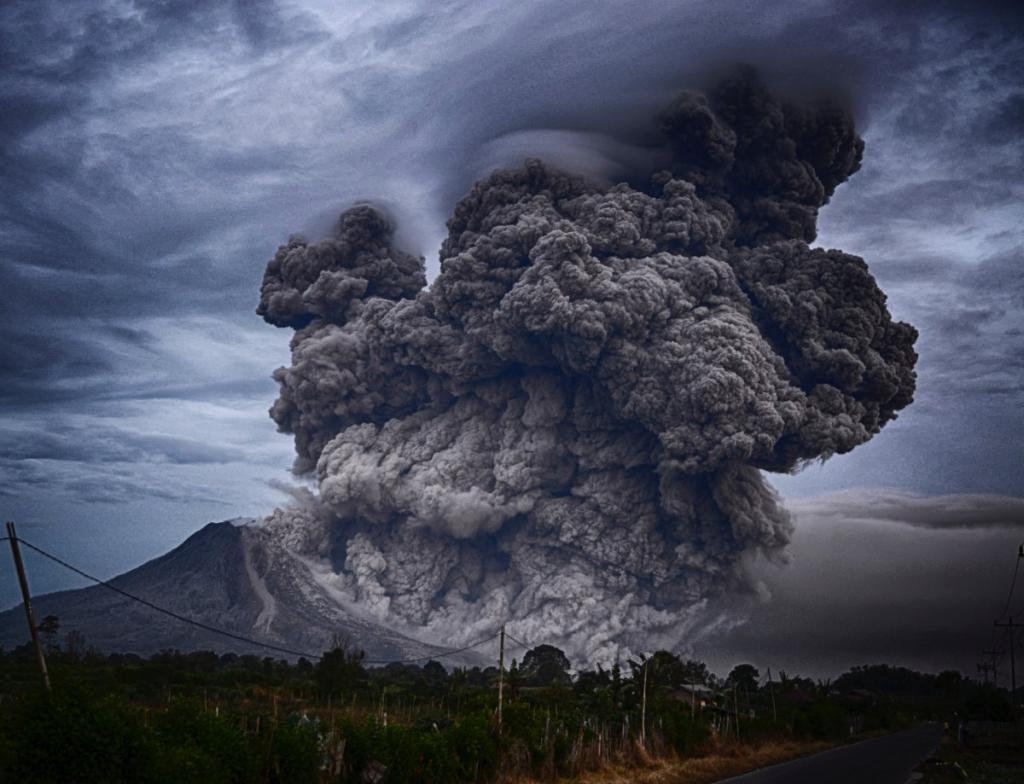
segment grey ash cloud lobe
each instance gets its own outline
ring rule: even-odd
[[[441,251],[441,274],[427,287],[423,260],[394,248],[389,217],[368,204],[344,212],[331,238],[316,243],[293,236],[267,265],[258,312],[270,323],[294,329],[291,366],[275,372],[281,393],[271,412],[281,429],[295,435],[297,473],[315,475],[320,494],[301,507],[272,514],[270,528],[333,563],[340,590],[381,618],[439,639],[458,638],[507,619],[526,639],[558,639],[578,659],[603,660],[684,633],[710,598],[744,586],[743,558],[755,553],[777,556],[787,544],[792,523],[760,471],[790,472],[807,461],[847,452],[868,440],[913,399],[916,330],[890,318],[883,295],[862,258],[812,247],[818,210],[860,165],[863,147],[848,113],[833,102],[794,103],[775,96],[751,69],[742,69],[706,93],[683,93],[658,118],[672,160],[669,169],[650,173],[646,188],[601,185],[534,161],[484,177],[455,207]]]

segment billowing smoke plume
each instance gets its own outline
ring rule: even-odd
[[[276,511],[268,523],[289,546],[330,565],[332,586],[344,600],[432,642],[461,642],[508,620],[516,636],[559,642],[578,659],[605,659],[670,637],[705,600],[739,584],[744,554],[777,552],[786,545],[792,525],[760,470],[785,472],[865,443],[913,399],[916,330],[893,320],[863,259],[811,247],[818,210],[859,165],[863,146],[847,113],[832,105],[792,106],[772,96],[751,72],[741,72],[709,95],[683,94],[660,119],[673,159],[672,170],[653,174],[648,188],[600,187],[535,161],[487,177],[456,205],[441,252],[441,275],[427,288],[422,260],[391,247],[392,225],[383,213],[365,204],[344,212],[334,237],[314,245],[293,237],[267,266],[258,313],[272,324],[295,328],[291,366],[275,372],[282,391],[271,412],[281,429],[295,435],[297,473],[315,473],[320,494],[303,507]]]

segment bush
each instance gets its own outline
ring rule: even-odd
[[[314,724],[309,722],[294,722],[290,721],[278,725],[272,736],[272,765],[269,774],[269,781],[275,784],[314,784],[318,781],[319,769],[322,757],[319,734]]]
[[[145,781],[152,750],[137,714],[111,699],[98,697],[86,689],[69,684],[50,697],[39,689],[20,698],[5,712],[2,730],[3,744],[0,759],[2,780],[27,784],[70,781],[68,772],[73,771],[77,782],[103,782],[111,784]]]
[[[155,714],[153,718],[154,737],[156,741],[157,757],[154,772],[156,781],[220,784],[240,784],[259,781],[259,758],[250,746],[248,740],[234,723],[202,711],[197,703],[182,701],[173,704],[166,712]]]
[[[454,724],[450,734],[450,743],[457,751],[461,766],[463,780],[473,781],[490,776],[496,768],[498,759],[498,749],[496,741],[491,731],[489,718],[478,715],[471,715],[462,718]]]
[[[834,703],[817,702],[801,708],[792,716],[792,733],[798,737],[817,740],[834,739],[845,737],[848,733],[848,721],[844,710]]]
[[[991,688],[987,688],[980,691],[969,699],[964,705],[962,710],[965,720],[998,721],[1011,721],[1013,717],[1012,707],[1006,694]]]
[[[497,747],[487,722],[477,717],[466,717],[444,730],[429,728],[412,728],[394,725],[384,728],[371,719],[361,722],[343,721],[338,729],[345,742],[345,767],[343,781],[360,782],[374,768],[383,768],[383,784],[423,783],[432,784],[483,779],[493,773],[497,765]]]
[[[264,781],[294,784],[317,783],[322,755],[314,726],[286,722],[270,726],[261,736],[248,738],[233,720],[203,711],[197,702],[177,701],[165,711],[153,711],[148,728],[141,711],[112,696],[100,697],[84,686],[65,683],[50,697],[37,689],[7,704],[0,727],[0,782],[36,783],[71,782],[78,784],[253,784]]]
[[[691,717],[690,708],[679,703],[665,705],[658,711],[658,719],[660,726],[660,731],[666,744],[677,753],[681,754],[694,755],[700,747],[706,743],[710,736],[710,731],[708,726],[704,721]]]

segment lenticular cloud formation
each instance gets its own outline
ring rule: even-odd
[[[807,461],[849,451],[868,440],[913,399],[916,330],[891,319],[882,294],[862,258],[811,247],[818,210],[859,166],[863,146],[847,114],[833,105],[792,106],[771,95],[752,73],[743,71],[707,95],[682,94],[659,119],[673,158],[672,169],[651,174],[648,188],[599,186],[536,161],[488,176],[456,205],[441,252],[441,274],[427,287],[422,259],[393,248],[391,221],[373,206],[359,205],[343,213],[333,236],[317,244],[293,237],[267,266],[258,312],[270,323],[295,329],[291,366],[275,372],[281,393],[270,413],[283,431],[295,434],[296,472],[315,475],[320,493],[301,507],[277,510],[267,524],[288,546],[328,565],[338,594],[385,621],[434,642],[462,642],[507,621],[516,636],[559,642],[577,659],[600,660],[671,637],[706,600],[739,585],[744,555],[779,552],[787,543],[792,524],[760,472],[790,472]]]

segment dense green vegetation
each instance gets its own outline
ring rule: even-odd
[[[769,684],[752,665],[740,665],[722,682],[702,664],[664,652],[614,668],[571,673],[561,650],[539,645],[506,672],[502,728],[497,725],[497,667],[447,670],[437,662],[364,668],[361,654],[340,643],[315,664],[227,654],[166,652],[147,658],[89,652],[78,642],[62,649],[51,646],[49,659],[54,689],[49,698],[39,685],[34,657],[28,647],[0,654],[0,781],[25,782],[379,782],[493,781],[499,778],[572,776],[611,762],[627,764],[651,756],[699,756],[727,737],[743,742],[790,738],[840,740],[859,732],[892,729],[923,718],[948,718],[956,712],[996,718],[1008,709],[1004,695],[952,673],[933,676],[882,665],[854,669],[829,684],[781,674]]]

